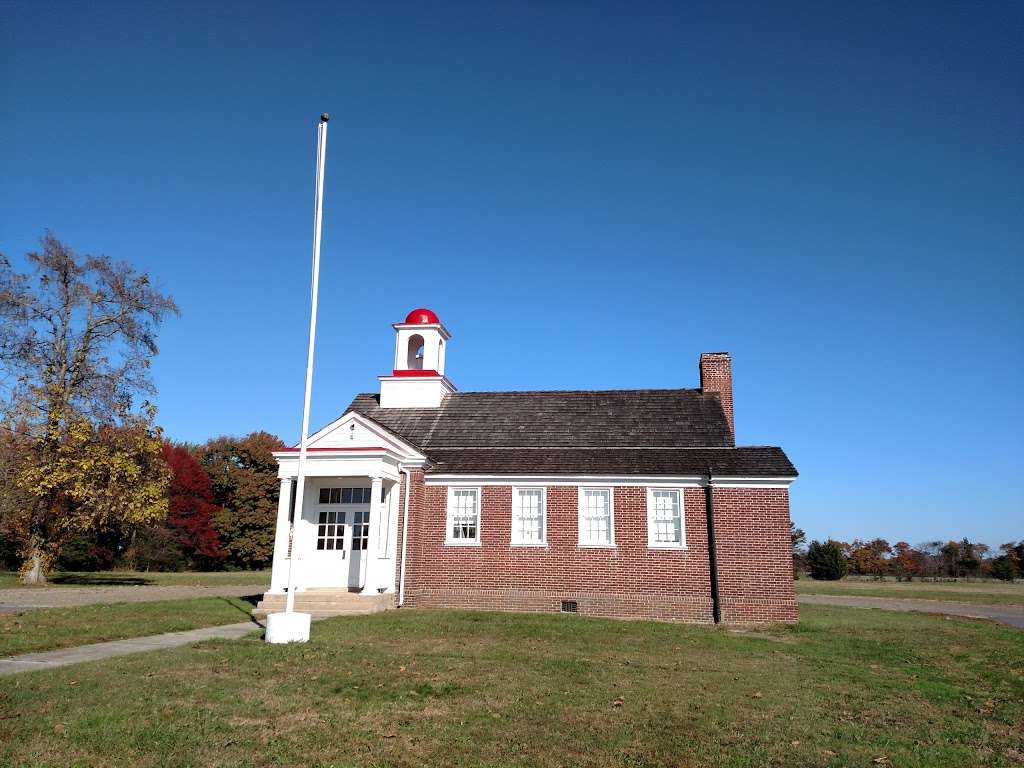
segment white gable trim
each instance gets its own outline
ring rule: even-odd
[[[426,474],[425,486],[437,486],[459,484],[482,486],[577,486],[581,485],[600,486],[678,488],[687,487],[696,488],[706,486],[706,478],[701,475],[675,476],[659,476],[573,475],[538,475]],[[788,488],[796,477],[722,477],[714,476],[711,483],[717,487],[769,488]]]
[[[398,438],[372,420],[354,412],[348,412],[319,430],[310,437],[308,443],[309,448],[320,448],[317,443],[328,435],[341,431],[350,424],[355,424],[371,433],[381,446],[409,460],[422,461],[426,459],[424,455],[410,444]]]

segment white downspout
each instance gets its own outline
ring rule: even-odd
[[[402,549],[401,558],[399,593],[398,607],[402,607],[404,603],[405,580],[409,516],[409,503],[411,480],[411,476],[408,470],[400,466],[399,470],[405,477],[405,484],[403,514]]]

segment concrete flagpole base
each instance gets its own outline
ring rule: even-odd
[[[265,642],[279,644],[298,642],[307,642],[310,636],[311,614],[296,612],[279,612],[266,615]]]

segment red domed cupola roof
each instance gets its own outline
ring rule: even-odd
[[[405,324],[439,324],[440,322],[436,314],[431,310],[427,308],[415,308],[407,316],[405,320]]]

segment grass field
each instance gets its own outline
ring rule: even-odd
[[[854,595],[859,596],[938,600],[984,604],[1024,605],[1024,582],[1010,583],[995,581],[969,581],[941,582],[919,581],[907,582],[847,579],[836,581],[817,581],[807,578],[794,582],[798,594]]]
[[[123,586],[140,585],[187,586],[269,585],[271,570],[256,571],[188,572],[148,572],[126,571],[76,572],[58,572],[50,576],[50,586]],[[8,572],[0,572],[0,588],[21,587],[16,573]]]
[[[0,657],[119,639],[247,621],[253,605],[240,598],[200,598],[198,599],[82,606],[71,608],[38,609],[17,613],[0,613]]]
[[[309,645],[266,646],[257,635],[8,678],[0,695],[0,764],[15,766],[415,766],[1019,766],[1024,758],[1024,633],[988,623],[933,616],[804,606],[800,625],[753,631],[559,616],[403,610],[315,623]]]

